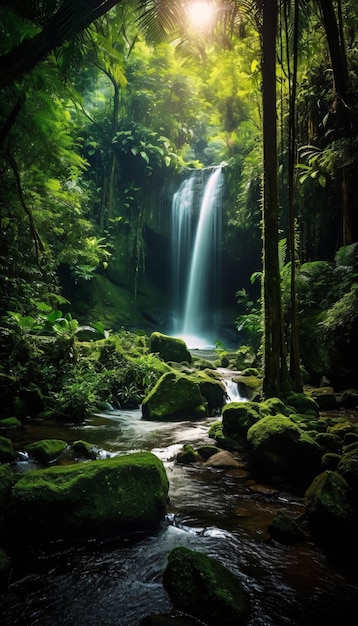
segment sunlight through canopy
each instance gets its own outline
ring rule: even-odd
[[[194,2],[188,2],[188,14],[189,20],[192,26],[196,28],[205,28],[212,25],[214,21],[215,17],[216,8],[213,2],[207,1],[198,1]]]

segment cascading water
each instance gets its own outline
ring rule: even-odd
[[[182,184],[172,200],[172,278],[174,289],[173,297],[174,311],[174,321],[173,334],[182,337],[190,348],[213,347],[217,329],[218,291],[220,264],[221,226],[221,206],[223,179],[222,166],[209,169],[194,171]]]

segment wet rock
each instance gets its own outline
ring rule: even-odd
[[[35,459],[41,463],[48,463],[58,458],[68,447],[68,445],[65,441],[56,439],[47,439],[34,442],[25,446],[24,450],[29,454]]]
[[[260,472],[273,476],[277,475],[283,477],[295,487],[306,488],[321,468],[321,451],[319,445],[292,421],[283,415],[277,415],[263,418],[251,427],[247,434],[247,439],[252,449],[253,458]]]
[[[353,512],[349,501],[350,495],[350,488],[345,478],[335,471],[326,470],[318,475],[317,475],[306,491],[304,497],[306,515],[313,540],[317,543],[329,549],[339,550],[343,548],[348,549],[355,532],[355,526],[353,518]]]
[[[271,537],[277,541],[286,545],[294,545],[294,544],[305,540],[305,532],[298,522],[283,511],[278,511],[274,517],[271,523],[268,527],[268,532]]]
[[[231,626],[235,624],[239,626],[245,624],[249,614],[250,606],[249,595],[241,585],[237,577],[217,561],[200,552],[190,550],[184,547],[178,547],[171,551],[168,558],[168,564],[163,576],[163,582],[172,602],[174,608],[202,620],[208,626]]]
[[[197,462],[201,460],[200,456],[196,450],[190,445],[186,444],[188,445],[184,445],[182,451],[179,452],[176,459],[178,463],[185,464],[189,464],[195,462]]]
[[[153,529],[158,526],[164,515],[168,491],[168,481],[163,464],[153,453],[139,452],[107,459],[63,466],[57,466],[29,472],[23,475],[13,487],[10,504],[11,512],[7,521],[17,539],[48,539],[68,537],[87,537],[108,536],[119,533]]]
[[[171,361],[180,363],[183,362],[191,363],[192,357],[183,339],[168,336],[158,332],[153,332],[150,336],[149,340],[150,352],[158,354],[160,358],[167,362]]]
[[[235,458],[231,452],[225,450],[221,450],[209,458],[204,464],[204,465],[208,467],[225,468],[241,468],[242,466]]]
[[[346,390],[340,395],[339,400],[339,404],[344,408],[349,409],[353,409],[358,407],[358,390],[356,389],[349,389],[347,390]]]
[[[182,418],[198,417],[205,416],[207,412],[203,403],[204,401],[201,395],[199,385],[194,382],[185,376],[175,372],[168,372],[163,375],[149,393],[144,399],[142,405],[142,418],[149,419]]]
[[[221,450],[216,446],[212,445],[203,445],[198,448],[197,451],[204,460],[207,460],[215,454]]]
[[[225,403],[226,399],[226,389],[224,384],[220,381],[213,378],[203,372],[199,372],[195,375],[190,376],[190,380],[197,384],[198,384],[202,397],[204,397],[207,403],[209,411],[216,409],[221,410]]]
[[[222,413],[222,424],[224,437],[225,436],[246,440],[247,433],[250,427],[261,419],[260,406],[258,403],[248,402],[233,402],[224,406]]]
[[[334,390],[332,387],[325,387],[317,388],[311,392],[311,396],[315,401],[321,411],[325,411],[334,410],[338,408],[338,404]]]
[[[149,616],[145,618],[141,621],[139,626],[204,626],[203,622],[199,621],[193,617],[177,611],[174,611],[170,614],[161,614],[157,615]]]

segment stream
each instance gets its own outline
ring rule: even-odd
[[[252,605],[248,626],[308,626],[320,622],[326,625],[352,624],[351,614],[356,612],[357,592],[357,578],[330,562],[322,551],[308,541],[300,545],[287,547],[274,542],[267,533],[267,527],[278,508],[298,517],[303,511],[303,500],[288,493],[254,483],[245,468],[245,458],[240,469],[215,469],[196,464],[184,466],[175,462],[175,456],[185,442],[195,446],[214,443],[207,435],[210,426],[217,418],[206,418],[199,421],[156,422],[142,420],[140,410],[117,410],[94,415],[82,424],[70,425],[40,420],[28,422],[20,429],[8,434],[18,451],[27,442],[47,438],[59,438],[71,443],[78,439],[84,439],[98,446],[111,456],[137,450],[150,450],[164,462],[170,484],[168,512],[160,528],[155,534],[124,537],[103,541],[65,543],[60,541],[38,548],[13,568],[8,592],[0,598],[1,626],[139,626],[141,619],[150,614],[171,612],[171,603],[162,585],[162,573],[166,566],[168,553],[176,546],[183,546],[204,552],[217,559],[233,572],[250,594]],[[16,467],[24,472],[29,468],[29,459],[21,454]]]

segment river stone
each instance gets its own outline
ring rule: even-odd
[[[204,401],[201,395],[199,386],[187,377],[175,372],[168,372],[162,376],[144,399],[142,405],[142,415],[144,419],[152,419],[179,418],[202,417],[206,415],[206,409],[203,403]]]
[[[305,537],[304,531],[295,519],[292,518],[283,511],[277,511],[272,521],[268,527],[268,532],[271,537],[282,544],[289,545],[293,545],[298,542],[304,541]]]
[[[149,340],[150,352],[158,354],[159,357],[166,362],[172,361],[177,363],[186,362],[191,363],[192,360],[192,356],[185,343],[181,338],[171,337],[158,332],[153,332],[150,336]]]
[[[164,516],[168,491],[168,481],[163,464],[154,454],[147,452],[138,452],[109,459],[92,461],[64,466],[57,466],[29,472],[22,476],[13,488],[11,497],[12,513],[10,522],[24,538],[32,538],[36,535],[42,538],[83,537],[115,535],[119,533],[153,529],[158,526]]]
[[[304,497],[306,516],[312,536],[316,542],[331,548],[335,547],[339,549],[343,546],[347,546],[356,532],[354,523],[352,510],[349,502],[350,496],[350,488],[345,478],[335,471],[326,470],[316,476],[306,491]]]
[[[24,447],[24,450],[34,458],[41,463],[49,463],[57,458],[67,449],[68,445],[65,441],[57,439],[45,439],[43,440],[37,441],[29,444]]]
[[[321,468],[321,450],[318,444],[292,421],[284,415],[266,416],[248,429],[247,439],[252,449],[254,459],[259,469],[266,474],[277,475],[291,482],[293,486],[306,488]]]
[[[228,626],[245,624],[250,608],[250,602],[248,594],[242,587],[237,577],[233,574],[220,563],[201,552],[188,549],[184,547],[177,547],[169,553],[168,563],[163,576],[163,584],[169,595],[174,608],[202,620],[208,626]]]
[[[208,467],[225,468],[241,468],[242,466],[234,457],[232,453],[228,451],[222,450],[214,454],[203,464]]]

